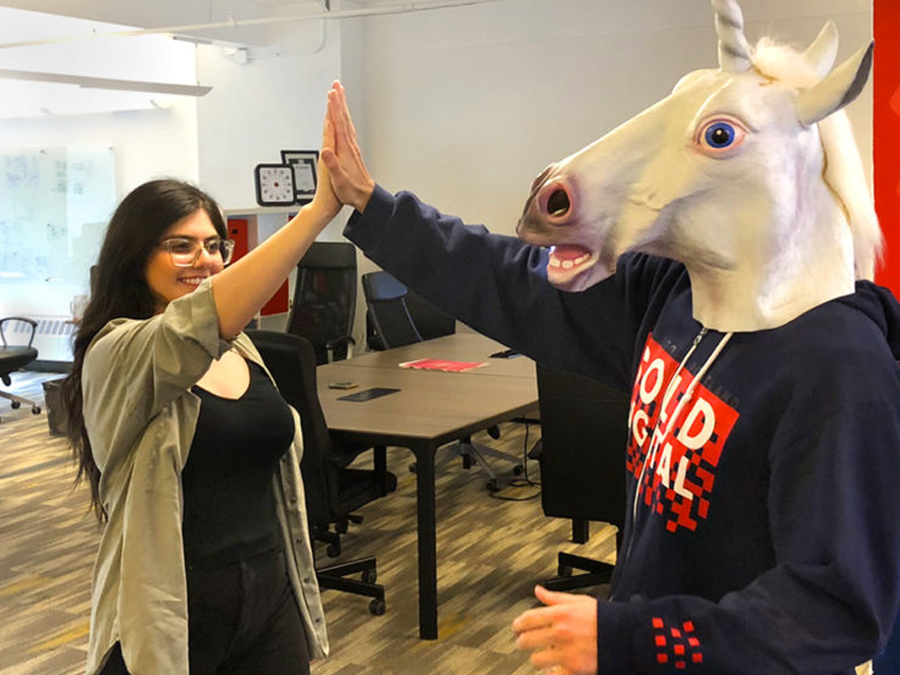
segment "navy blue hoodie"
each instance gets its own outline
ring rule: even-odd
[[[625,462],[628,481],[626,520],[609,602],[598,602],[598,673],[847,673],[879,651],[890,632],[900,596],[900,510],[895,496],[900,480],[900,306],[888,290],[860,281],[854,294],[822,304],[778,329],[728,335],[703,328],[693,317],[689,275],[680,263],[639,254],[622,255],[614,276],[580,293],[557,292],[546,280],[547,251],[443,215],[406,192],[393,196],[378,186],[363,214],[355,213],[344,232],[367,256],[433,303],[475,329],[545,364],[588,375],[632,394]]]

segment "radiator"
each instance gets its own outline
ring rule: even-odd
[[[62,316],[29,316],[38,323],[32,345],[38,350],[38,360],[45,361],[53,361],[72,362],[72,353],[71,342],[75,327],[70,317]],[[4,326],[4,334],[9,345],[27,345],[31,330],[31,325],[20,321],[8,321]]]

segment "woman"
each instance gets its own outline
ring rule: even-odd
[[[71,419],[69,433],[79,464],[79,477],[89,479],[93,507],[105,525],[94,573],[87,673],[162,673],[180,675],[243,673],[290,675],[309,672],[309,660],[327,653],[328,645],[308,534],[299,462],[302,450],[299,419],[277,392],[255,348],[241,331],[282,283],[315,238],[339,211],[326,168],[319,166],[319,189],[313,201],[272,237],[228,268],[232,245],[220,210],[212,199],[193,186],[174,180],[157,180],[139,186],[123,200],[111,220],[99,258],[96,287],[75,340],[73,369],[64,386],[65,403]],[[329,145],[333,132],[327,120],[322,145]]]

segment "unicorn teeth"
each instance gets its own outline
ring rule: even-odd
[[[557,258],[551,257],[549,262],[550,266],[559,268],[560,267],[567,270],[582,264],[590,258],[590,254],[586,254],[574,260],[561,261]]]

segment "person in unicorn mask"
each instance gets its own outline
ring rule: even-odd
[[[328,96],[336,143],[322,153],[339,200],[356,208],[344,232],[366,255],[434,304],[479,331],[549,366],[576,371],[633,394],[628,423],[626,524],[608,599],[535,589],[543,606],[519,615],[512,627],[535,667],[555,673],[849,673],[878,653],[888,639],[900,599],[900,514],[893,496],[900,481],[900,305],[888,291],[870,282],[882,241],[856,149],[841,109],[856,97],[869,75],[871,45],[833,69],[837,35],[831,22],[804,53],[762,41],[753,49],[745,42],[741,12],[734,0],[714,0],[721,67],[688,74],[667,98],[578,153],[549,167],[535,182],[517,230],[520,239],[492,234],[424,204],[407,191],[392,195],[372,180],[363,163],[342,87],[336,82]]]

